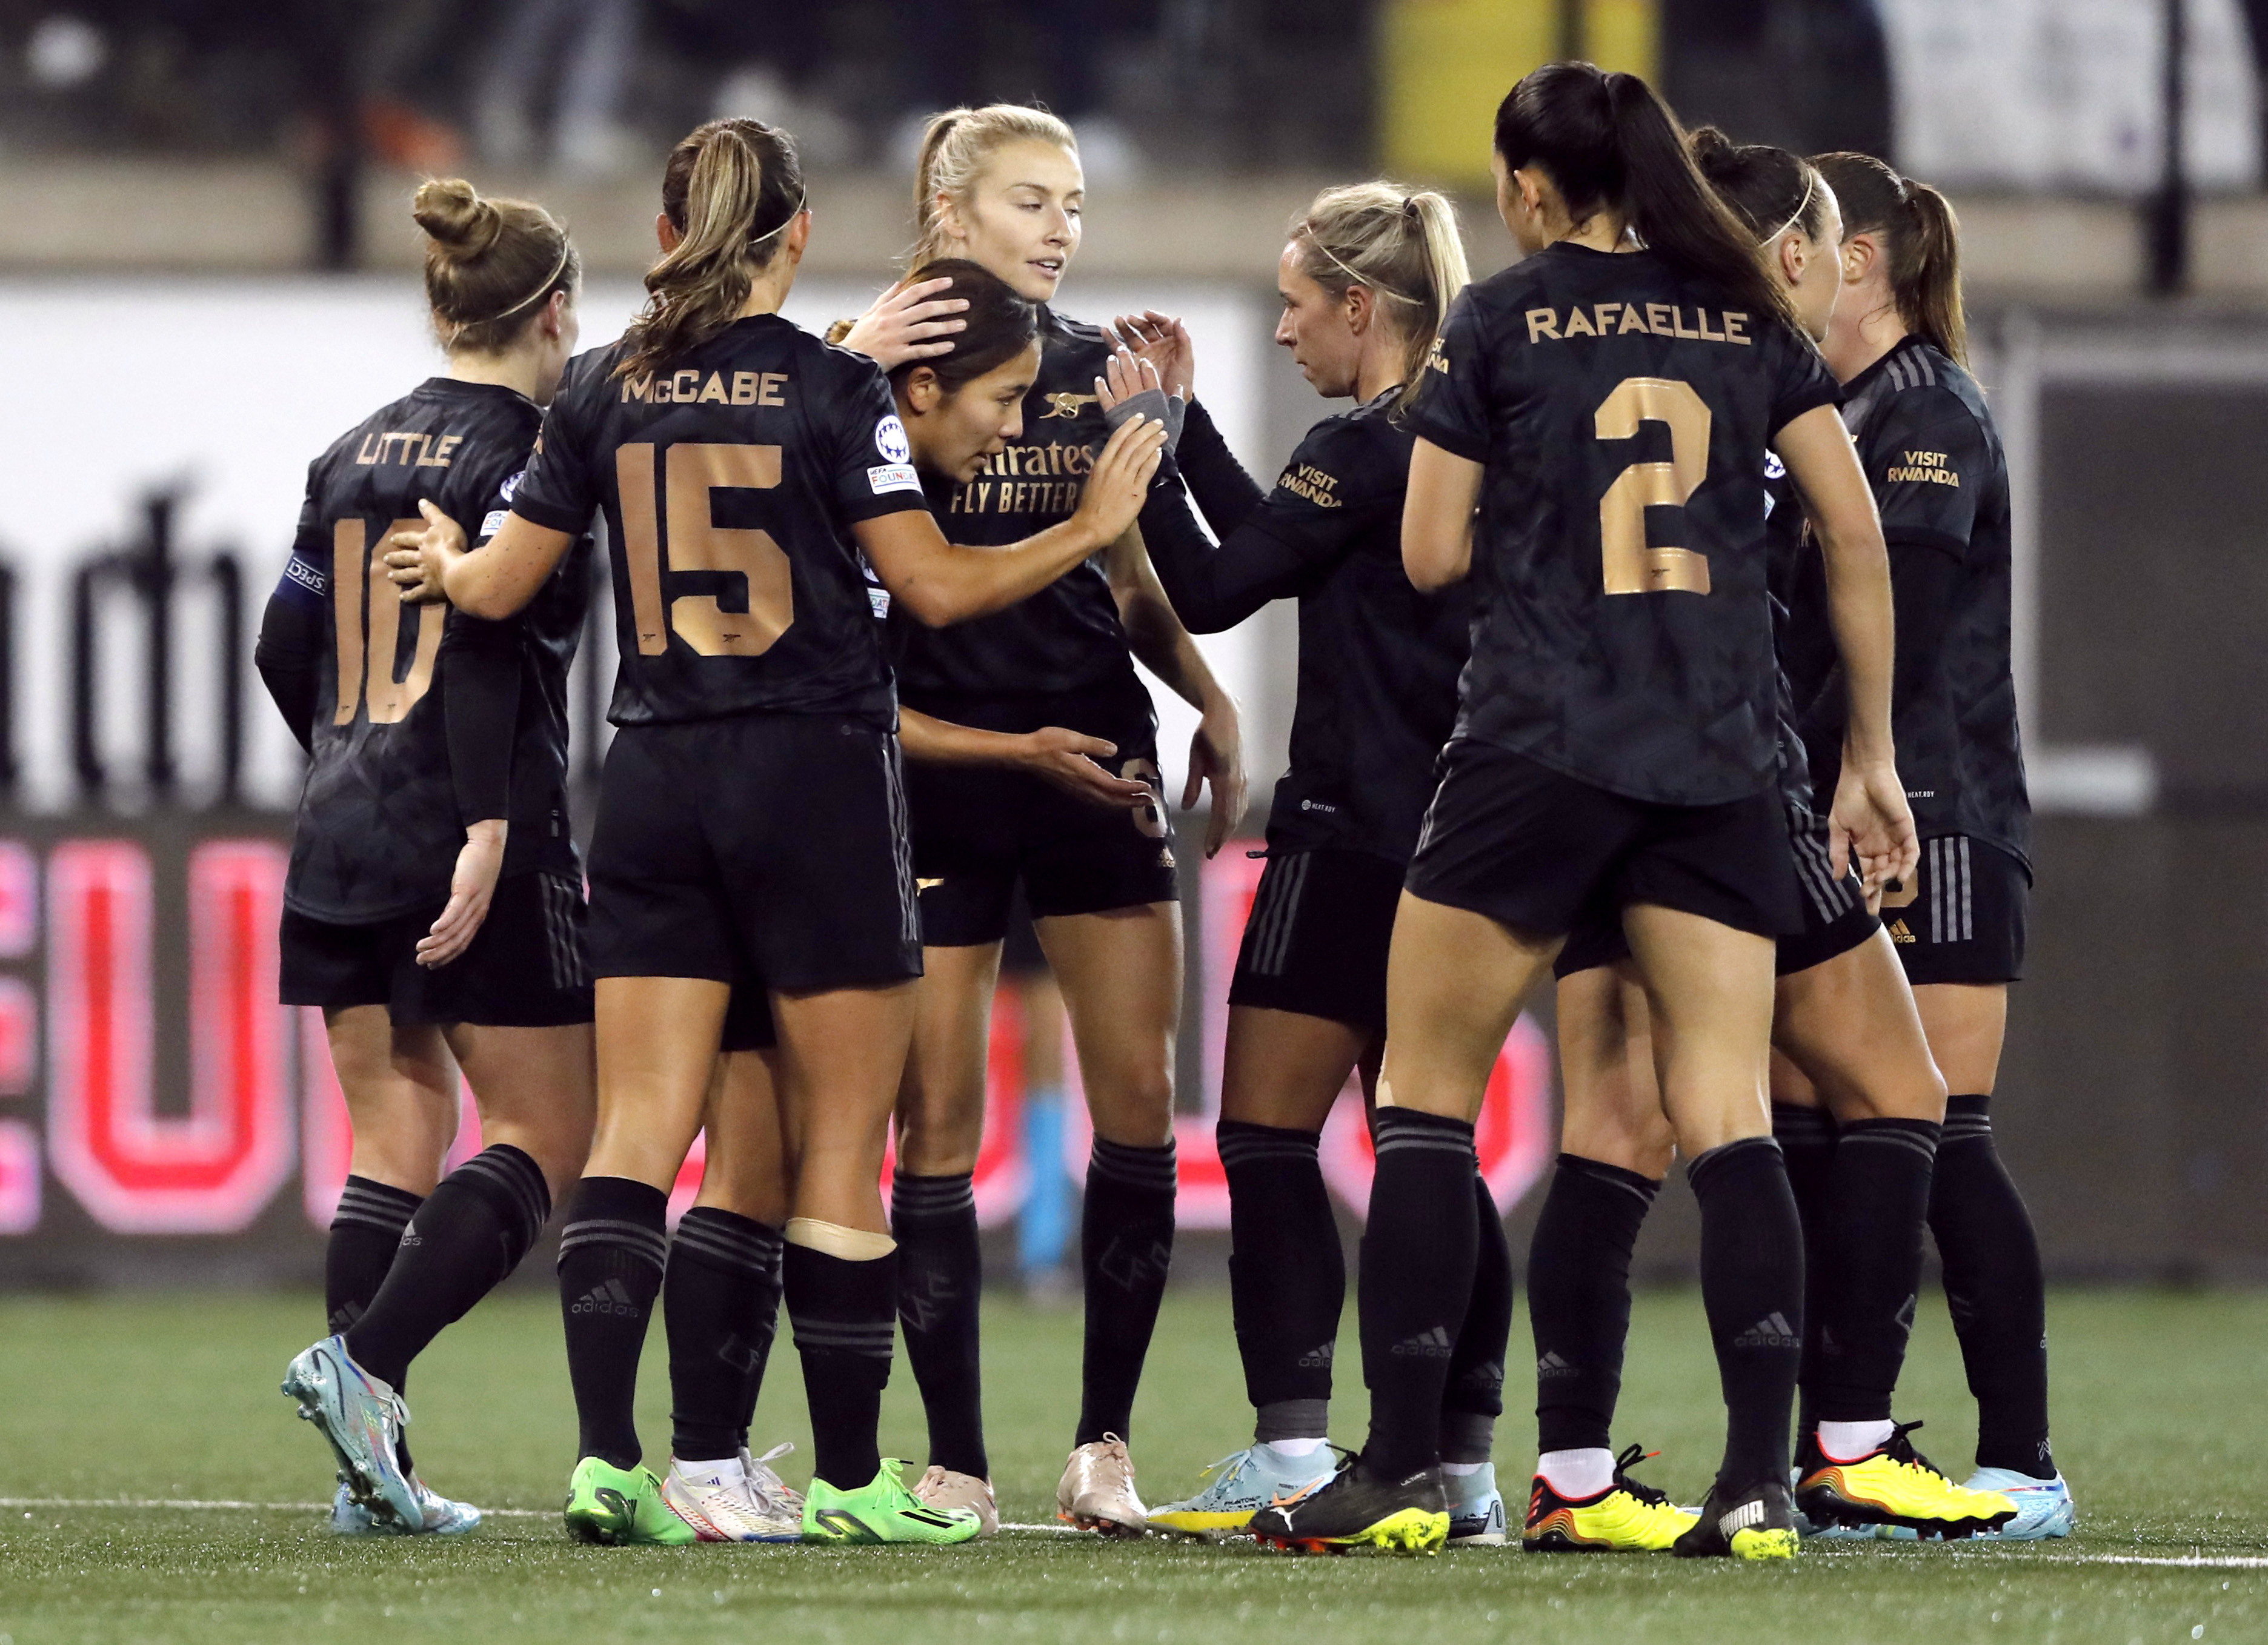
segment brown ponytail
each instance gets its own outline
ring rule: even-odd
[[[1769,145],[1737,143],[1712,125],[1694,129],[1688,139],[1697,166],[1712,188],[1744,223],[1759,249],[1768,249],[1786,231],[1796,229],[1815,242],[1825,224],[1825,210],[1831,194],[1811,163],[1786,150]]]
[[[446,352],[497,354],[510,348],[542,304],[556,291],[574,289],[580,277],[579,260],[563,228],[541,206],[518,200],[484,198],[462,179],[428,179],[418,187],[411,214],[425,234],[424,279],[436,336]]]
[[[615,370],[620,376],[647,375],[718,334],[739,314],[757,274],[770,265],[806,198],[799,163],[788,135],[752,119],[711,121],[689,134],[671,153],[664,172],[663,209],[680,240],[649,269],[644,281],[650,301],[624,334],[630,347]]]
[[[1905,327],[1967,370],[1968,361],[1966,322],[1961,287],[1958,220],[1948,201],[1934,187],[1904,178],[1880,159],[1859,153],[1838,152],[1815,157],[1814,163],[1837,195],[1843,209],[1845,241],[1860,233],[1873,233],[1883,242],[1891,292]]]
[[[1557,185],[1571,217],[1580,224],[1603,209],[1618,210],[1643,245],[1683,273],[1714,284],[1730,300],[1782,320],[1799,339],[1805,335],[1786,290],[1758,265],[1750,235],[1700,173],[1675,118],[1645,81],[1633,74],[1605,72],[1587,62],[1559,62],[1533,70],[1507,94],[1496,114],[1495,147],[1509,170],[1540,165]]]

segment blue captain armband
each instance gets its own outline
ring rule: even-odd
[[[328,591],[329,575],[320,565],[302,556],[296,548],[289,558],[275,591],[276,597],[291,604],[319,606],[325,601]]]

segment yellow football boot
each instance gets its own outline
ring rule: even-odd
[[[1522,1548],[1530,1553],[1550,1553],[1667,1550],[1697,1522],[1695,1514],[1672,1504],[1665,1493],[1629,1478],[1627,1471],[1647,1455],[1634,1444],[1619,1455],[1610,1487],[1592,1497],[1572,1500],[1561,1496],[1540,1476],[1534,1479],[1522,1539]]]

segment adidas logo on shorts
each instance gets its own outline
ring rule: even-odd
[[[610,1278],[585,1295],[571,1305],[570,1311],[573,1314],[617,1315],[633,1318],[639,1317],[640,1311],[634,1304],[630,1295],[619,1279]]]
[[[1440,1359],[1449,1358],[1454,1350],[1454,1342],[1445,1327],[1437,1326],[1428,1331],[1394,1345],[1389,1352],[1395,1355]]]
[[[1578,1375],[1578,1368],[1569,1363],[1555,1351],[1548,1351],[1536,1362],[1536,1374],[1540,1379],[1559,1378]]]
[[[1334,1363],[1335,1342],[1327,1341],[1300,1355],[1296,1363],[1300,1368],[1329,1370]]]
[[[1800,1348],[1800,1336],[1779,1311],[1776,1311],[1734,1338],[1734,1346],[1740,1348]]]

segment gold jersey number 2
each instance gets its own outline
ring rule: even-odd
[[[1688,383],[1668,379],[1633,377],[1623,380],[1598,408],[1594,418],[1594,436],[1603,441],[1634,437],[1643,422],[1665,423],[1670,431],[1672,461],[1634,463],[1624,469],[1599,503],[1604,590],[1608,596],[1673,591],[1708,594],[1711,585],[1707,556],[1684,547],[1648,546],[1645,514],[1647,507],[1683,507],[1706,475],[1712,411]]]
[[[657,510],[656,447],[649,442],[619,446],[616,465],[637,650],[641,655],[662,655],[673,629],[700,656],[755,657],[766,653],[794,621],[791,562],[770,533],[760,528],[725,528],[713,523],[711,493],[717,488],[770,489],[782,481],[781,448],[776,444],[681,444],[666,447],[665,460],[668,530],[666,557],[670,570],[737,573],[746,579],[746,612],[727,612],[713,594],[685,594],[665,604],[662,584],[664,543]]]
[[[365,519],[352,518],[334,522],[333,585],[338,677],[335,725],[351,723],[367,691],[369,722],[379,725],[401,722],[431,687],[445,621],[445,607],[438,602],[417,607],[416,649],[407,678],[394,678],[403,604],[400,589],[389,577],[382,549],[394,532],[423,531],[425,523],[420,518],[393,519],[379,532],[373,550]],[[365,646],[364,597],[367,587],[368,634]]]

